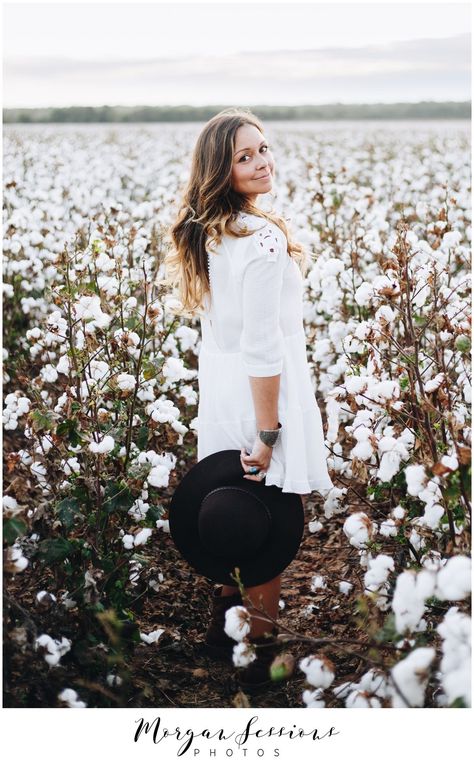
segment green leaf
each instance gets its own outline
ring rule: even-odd
[[[79,432],[78,427],[78,421],[75,419],[67,419],[59,424],[56,429],[56,435],[58,436],[67,438],[68,442],[74,446],[80,443],[84,439],[83,435]]]
[[[56,562],[63,561],[74,552],[76,547],[74,542],[72,542],[62,537],[58,537],[58,538],[46,539],[40,543],[37,554],[39,559],[46,564],[50,565]]]
[[[7,543],[9,545],[13,544],[17,537],[23,536],[27,531],[27,524],[21,519],[15,517],[11,517],[13,518],[6,519],[3,524],[3,538]]]
[[[148,443],[148,428],[146,425],[142,425],[138,431],[137,444],[138,448],[143,451],[146,450]]]
[[[65,498],[56,504],[55,511],[57,516],[64,526],[67,533],[71,530],[74,524],[74,519],[75,515],[80,513],[80,503],[74,498]]]
[[[57,417],[57,414],[49,410],[42,412],[36,409],[29,413],[33,423],[33,427],[35,431],[47,430],[51,430],[55,424],[55,421]]]
[[[463,352],[469,352],[471,347],[471,342],[469,337],[465,335],[461,335],[456,338],[455,347],[458,351]]]
[[[400,387],[402,391],[406,389],[408,387],[409,383],[409,379],[407,376],[403,376],[399,378],[399,381]]]
[[[151,505],[147,511],[146,515],[147,519],[150,519],[155,522],[163,518],[163,514],[165,513],[164,507],[160,505]]]
[[[126,513],[130,509],[134,502],[134,497],[124,482],[109,482],[105,489],[105,497],[103,505],[103,511],[109,514],[116,511]]]
[[[467,708],[467,705],[464,700],[462,696],[458,697],[452,702],[449,705],[450,708]]]

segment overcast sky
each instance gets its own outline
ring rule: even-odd
[[[208,3],[89,3],[23,3],[19,1],[4,4],[4,107],[21,107],[117,104],[279,104],[437,100],[468,100],[470,96],[470,3],[383,2],[367,3],[232,3],[228,2]]]

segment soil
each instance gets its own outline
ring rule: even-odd
[[[204,651],[203,640],[208,623],[210,602],[213,586],[209,580],[194,573],[176,550],[169,534],[160,529],[154,538],[152,548],[145,547],[165,577],[157,591],[146,592],[135,609],[139,631],[148,633],[157,628],[165,630],[155,643],[123,641],[121,646],[103,644],[104,636],[80,635],[80,616],[55,606],[42,610],[35,601],[36,593],[45,586],[45,576],[30,577],[29,570],[6,579],[4,677],[4,707],[59,707],[58,694],[65,688],[73,688],[89,707],[144,707],[177,708],[210,707],[305,708],[301,693],[309,686],[297,663],[302,657],[317,652],[328,657],[335,666],[336,676],[332,687],[347,681],[357,681],[371,665],[364,657],[378,655],[367,635],[367,626],[357,597],[363,592],[362,573],[357,550],[350,546],[341,528],[348,514],[359,507],[357,498],[350,500],[341,514],[326,522],[322,515],[322,499],[316,492],[305,498],[305,531],[298,554],[283,574],[281,595],[284,605],[279,614],[279,623],[293,634],[303,635],[308,639],[287,641],[285,648],[296,660],[295,672],[289,679],[251,695],[245,694],[236,682],[233,664],[210,659]],[[72,649],[61,660],[58,666],[50,667],[33,645],[36,636],[43,632],[57,638],[63,635],[72,640]],[[317,574],[324,576],[328,587],[311,591],[311,578]],[[341,707],[344,703],[336,699],[331,688],[325,692],[326,707]],[[319,533],[311,533],[307,525],[316,515],[325,526]],[[353,588],[347,596],[337,589],[341,580],[352,582]],[[106,675],[116,672],[123,680],[119,686],[109,685]],[[382,648],[379,661],[388,665],[392,659]],[[335,641],[321,645],[316,642],[322,637]],[[371,607],[371,619],[377,610]]]

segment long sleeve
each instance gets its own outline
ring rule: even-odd
[[[282,243],[283,234],[272,225],[268,225],[251,236],[242,281],[242,301],[243,325],[240,342],[244,366],[248,375],[259,377],[273,376],[282,373],[284,351],[283,336],[280,326],[280,301],[286,253]]]

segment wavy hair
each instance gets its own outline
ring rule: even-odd
[[[170,247],[164,257],[165,277],[161,284],[173,287],[174,295],[181,308],[176,311],[179,315],[191,317],[204,311],[203,299],[210,290],[207,253],[219,245],[224,234],[242,238],[257,231],[236,227],[236,219],[239,211],[262,217],[281,228],[287,239],[288,253],[297,263],[304,276],[307,268],[307,255],[302,245],[291,240],[285,221],[273,211],[263,211],[242,194],[234,190],[231,184],[233,160],[237,128],[246,124],[253,125],[263,133],[263,125],[251,111],[231,108],[220,112],[208,121],[199,134],[194,148],[189,179],[185,187],[175,220],[166,233],[165,240]]]

